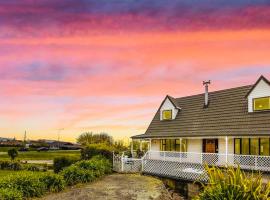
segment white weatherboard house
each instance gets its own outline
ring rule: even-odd
[[[145,173],[190,179],[195,179],[198,174],[202,173],[202,166],[206,163],[210,165],[223,166],[231,165],[235,166],[239,165],[242,169],[253,170],[257,170],[270,172],[270,82],[265,77],[261,76],[255,84],[212,92],[208,92],[208,84],[211,82],[204,82],[205,88],[205,93],[186,97],[174,98],[170,96],[166,96],[145,133],[141,135],[132,136],[133,140],[147,141],[149,144],[149,150],[143,158],[143,170]]]

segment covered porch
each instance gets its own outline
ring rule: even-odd
[[[147,142],[148,150],[141,159],[142,163],[142,172],[145,173],[159,176],[190,180],[206,180],[204,167],[206,163],[211,166],[225,167],[230,166],[236,167],[238,166],[242,169],[247,170],[256,170],[269,173],[270,171],[270,161],[269,150],[270,137],[256,137],[256,138],[224,136],[225,137],[203,137],[161,138],[139,138],[140,144]],[[131,144],[131,152],[133,150]]]

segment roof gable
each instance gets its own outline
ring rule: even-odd
[[[269,85],[270,87],[270,81],[267,79],[262,75],[260,77],[248,92],[245,97],[247,98],[250,94],[256,87],[261,81],[263,81]]]

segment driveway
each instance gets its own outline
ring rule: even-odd
[[[67,189],[66,191],[56,194],[51,194],[41,199],[43,200],[105,200],[167,200],[172,199],[163,184],[160,180],[152,177],[144,176],[136,174],[112,174],[94,182],[86,185],[77,186],[73,188]]]

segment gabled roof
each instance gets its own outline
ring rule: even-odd
[[[163,105],[167,98],[168,100],[169,98],[169,100],[173,105],[176,109],[181,109],[177,104],[176,99],[174,97],[167,95],[166,96],[162,102],[159,108],[160,109],[162,105]]]
[[[270,81],[267,79],[262,75],[260,77],[248,92],[245,97],[248,97],[249,95],[261,80],[265,81],[270,87]]]
[[[160,108],[158,110],[149,126],[144,134],[131,137],[134,138],[151,138],[174,137],[221,136],[252,136],[261,135],[270,136],[270,112],[262,112],[248,113],[248,100],[245,95],[255,86],[253,85],[248,85],[246,86],[238,87],[229,89],[212,92],[209,92],[209,100],[211,103],[207,109],[203,109],[204,99],[204,93],[196,95],[178,98],[174,98],[175,107],[181,107],[181,112],[178,112],[175,120],[165,121],[160,121]],[[264,77],[260,77],[260,79],[266,79]]]

